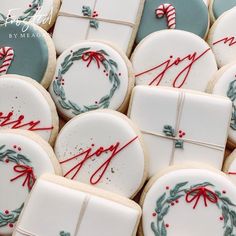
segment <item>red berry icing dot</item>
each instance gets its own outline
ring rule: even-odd
[[[154,217],[157,215],[155,212],[151,215]]]
[[[171,206],[174,206],[175,205],[173,201],[171,204]]]
[[[222,221],[224,219],[221,215],[220,220]]]
[[[12,147],[15,149],[18,147],[15,145]]]
[[[169,190],[169,186],[166,186],[166,190]]]
[[[10,222],[9,227],[12,228],[13,226],[12,222],[11,224]]]
[[[177,203],[179,203],[179,200],[174,201]]]
[[[21,151],[21,149],[22,148],[18,147],[18,151]]]
[[[9,214],[9,211],[7,210],[5,210],[5,214]]]
[[[226,191],[224,190],[221,192],[224,194],[226,194]]]
[[[9,160],[7,159],[4,161],[7,163],[9,163]]]
[[[168,228],[169,226],[169,224],[164,225]]]

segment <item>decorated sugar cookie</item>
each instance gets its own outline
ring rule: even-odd
[[[228,175],[233,182],[236,183],[236,151],[234,150],[226,159],[224,163],[223,170],[227,175],[228,173]]]
[[[9,74],[18,74],[24,76],[30,77],[40,83],[46,88],[49,86],[51,81],[54,74],[56,63],[56,57],[55,48],[53,42],[48,33],[36,25],[25,22],[16,23],[0,24],[0,75]],[[0,6],[0,12],[1,10],[1,6],[2,0]]]
[[[61,173],[59,164],[50,145],[39,137],[29,132],[16,130],[12,131],[0,131],[0,182],[1,190],[0,213],[0,235],[11,235],[23,207],[25,201],[37,178],[44,173],[59,174]]]
[[[209,25],[208,9],[204,1],[194,0],[167,0],[169,1],[161,0],[149,0],[151,1],[146,1],[139,29],[137,35],[136,42],[138,43],[147,36],[152,33],[158,31],[165,29],[176,29],[188,31],[198,35],[203,38],[205,37],[208,31]],[[197,24],[195,23],[197,18]]]
[[[84,184],[74,182],[58,176],[46,175],[39,179],[36,183],[31,193],[31,195],[27,203],[19,220],[13,236],[34,235],[53,236],[51,235],[60,236],[95,236],[93,235],[102,236],[135,236],[141,215],[141,209],[135,202],[111,193],[94,188]],[[50,218],[50,227],[47,226]]]
[[[216,62],[213,54],[207,43],[199,37],[191,33],[177,30],[165,30],[151,34],[145,38],[137,47],[133,53],[131,60],[135,71],[136,83],[138,85],[168,86],[176,88],[182,88],[205,91],[208,82],[217,70]]]
[[[209,33],[208,40],[209,43],[214,53],[219,67],[221,67],[232,62],[236,60],[236,34],[235,32],[236,28],[234,23],[236,20],[236,7],[231,10],[226,12],[219,18],[217,20],[213,25]]]
[[[227,98],[219,96],[215,96],[199,92],[169,88],[145,86],[136,86],[133,91],[128,115],[131,119],[139,128],[142,132],[150,158],[149,169],[149,175],[150,177],[170,165],[178,163],[193,162],[204,163],[221,170],[223,161],[225,145],[227,140],[228,130],[231,114],[231,101]]]
[[[47,30],[54,24],[56,17],[60,4],[60,0],[17,0],[19,1],[11,0],[1,0],[0,5],[0,23],[9,23],[23,21],[34,23],[42,27]]]
[[[208,90],[210,93],[224,96],[228,97],[232,102],[232,115],[230,124],[229,135],[228,144],[234,148],[236,147],[236,95],[236,63],[232,63],[232,64],[222,67],[215,75],[213,80],[209,83]]]
[[[133,70],[131,64],[125,54],[119,52],[112,47],[106,44],[98,42],[87,42],[89,41],[75,45],[67,50],[58,58],[55,76],[50,87],[50,92],[53,99],[56,104],[59,111],[67,120],[79,114],[89,111],[107,108],[123,112],[126,111],[131,89],[132,89],[134,82]]]
[[[43,87],[33,80],[26,77],[19,76],[15,75],[6,75],[0,77],[0,130],[7,129],[22,129],[32,131],[41,136],[45,140],[52,144],[53,144],[58,132],[58,118],[55,106],[47,91]]]
[[[213,22],[217,19],[225,12],[231,9],[236,6],[236,0],[226,0],[228,1],[220,0],[211,0],[210,9],[209,7],[211,19]]]
[[[234,235],[236,231],[235,219],[236,215],[236,189],[233,183],[222,172],[193,166],[185,168],[172,168],[163,173],[159,176],[154,177],[147,185],[142,196],[141,202],[143,210],[142,225],[139,236],[174,236],[178,235],[185,236],[203,236],[212,235],[216,236],[229,235]]]
[[[146,178],[147,172],[147,164],[142,142],[139,131],[133,125],[127,117],[117,112],[113,112],[108,110],[89,112],[75,118],[65,125],[59,134],[55,146],[55,152],[57,157],[60,162],[63,172],[64,177],[81,182],[119,194],[128,197],[133,197],[142,186]]]
[[[118,47],[129,55],[131,51],[139,24],[144,4],[144,0],[129,0],[128,2],[125,0],[114,1],[98,0],[85,1],[81,0],[63,0],[55,26],[53,37],[58,54],[62,53],[65,50],[80,41],[90,39],[103,40],[109,42]],[[74,30],[78,28],[79,26],[79,30]]]

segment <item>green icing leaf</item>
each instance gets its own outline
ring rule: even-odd
[[[176,185],[170,192],[170,196],[172,196],[172,197],[176,195],[180,189],[182,187],[183,187],[188,184],[187,180],[186,182],[182,182],[178,184],[176,184]]]
[[[163,222],[161,228],[161,236],[167,236],[167,232],[166,227],[164,221]]]

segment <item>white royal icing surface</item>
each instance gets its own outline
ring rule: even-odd
[[[133,64],[136,77],[136,85],[154,85],[169,86],[177,88],[182,88],[205,91],[208,82],[217,70],[216,62],[214,56],[207,43],[199,37],[191,33],[178,30],[165,30],[151,34],[146,37],[137,47],[133,53],[131,60]]]
[[[97,196],[84,192],[82,188],[80,191],[51,182],[40,179],[35,185],[30,198],[18,225],[18,228],[31,233],[33,235],[42,235],[46,236],[57,235],[59,236],[61,231],[68,233],[75,236],[91,236],[95,235],[110,236],[135,236],[135,228],[138,223],[140,213],[137,209]],[[23,236],[24,234],[17,232],[13,236]]]
[[[188,169],[173,170],[173,171],[165,174],[156,180],[146,194],[143,206],[143,214],[142,223],[144,236],[155,236],[154,232],[151,228],[152,221],[156,227],[158,214],[154,211],[157,209],[157,200],[166,192],[165,201],[170,195],[170,191],[179,183],[189,182],[178,189],[179,193],[173,193],[174,196],[183,195],[176,201],[169,201],[172,203],[164,205],[169,207],[167,214],[163,217],[164,225],[166,229],[166,235],[171,236],[181,235],[182,236],[207,236],[209,235],[220,236],[224,235],[228,227],[233,229],[232,233],[236,233],[236,227],[232,224],[232,219],[229,215],[229,212],[223,211],[222,213],[222,207],[229,207],[227,208],[234,216],[236,210],[235,205],[233,206],[224,201],[227,197],[234,205],[236,202],[236,190],[234,185],[228,178],[210,170],[198,169]],[[188,196],[188,200],[195,197],[191,202],[186,202],[186,193],[180,190],[186,189],[188,194],[190,191],[190,186],[194,186],[192,189],[197,189],[194,196]],[[209,197],[209,189],[216,196],[219,207],[215,203],[210,201],[209,199],[211,195]],[[205,183],[205,185],[200,185],[204,188],[202,193],[199,187],[193,185]],[[203,191],[208,194],[208,198],[204,198]],[[224,228],[224,219],[228,221]],[[214,186],[207,185],[208,182]],[[197,196],[200,196],[199,200],[197,201]],[[196,202],[197,202],[195,209],[193,209]],[[204,199],[206,200],[206,206],[204,203]]]
[[[236,143],[236,121],[234,116],[235,110],[234,106],[236,105],[235,96],[236,75],[236,64],[233,64],[227,68],[222,68],[218,73],[217,79],[213,88],[212,91],[213,94],[225,96],[230,98],[233,103],[233,108],[231,124],[229,131],[229,137],[231,140],[232,141]],[[230,88],[231,86],[231,90],[230,92]],[[224,73],[223,71],[224,69]]]
[[[20,128],[33,131],[47,141],[49,141],[53,130],[53,116],[56,116],[56,110],[54,115],[52,112],[51,107],[47,100],[40,90],[28,81],[24,80],[12,75],[8,75],[0,78],[0,129]],[[29,125],[30,122],[36,125]],[[46,128],[48,130],[41,130]],[[11,116],[9,114],[13,112]],[[20,116],[24,116],[23,118]],[[22,120],[21,122],[18,120]]]
[[[221,169],[223,160],[224,152],[231,113],[231,103],[229,99],[216,96],[212,96],[202,93],[183,91],[176,89],[163,88],[159,87],[141,86],[136,86],[133,91],[133,98],[130,104],[130,110],[129,115],[131,119],[139,128],[143,133],[144,138],[150,157],[149,172],[149,176],[152,176],[164,168],[172,164],[190,162],[198,162],[207,164],[219,169]],[[176,136],[174,141],[163,132],[166,125],[171,126],[175,131]],[[175,141],[183,140],[183,148],[175,148]],[[186,133],[181,137],[181,133]]]
[[[0,13],[4,14],[7,18],[8,23],[10,20],[10,18],[14,20],[18,19],[21,16],[27,15],[27,12],[25,15],[24,12],[31,8],[30,3],[32,7],[33,1],[31,0],[16,0],[18,1],[12,0],[1,0],[0,5]],[[52,0],[43,0],[41,5],[34,15],[32,15],[30,22],[34,23],[38,25],[48,23],[52,20],[52,14],[54,1]],[[36,3],[42,2],[37,0]]]
[[[61,164],[63,175],[69,178],[101,188],[128,197],[133,196],[141,187],[146,176],[146,166],[144,152],[139,138],[137,133],[127,120],[115,113],[100,111],[90,112],[77,117],[72,120],[63,128],[58,137],[55,146],[55,153]],[[95,152],[99,153],[101,151],[112,146],[111,151],[104,152],[96,155]],[[75,158],[69,159],[83,153],[85,153]],[[86,153],[90,154],[89,155],[86,161]],[[85,160],[84,164],[79,164],[84,160]],[[72,168],[73,172],[68,173]],[[90,148],[90,152],[86,151]],[[131,143],[126,146],[129,142]],[[66,159],[67,161],[63,163]]]
[[[112,43],[127,52],[128,48],[133,46],[130,44],[133,31],[133,27],[130,27],[135,24],[141,2],[141,0],[128,0],[130,1],[122,0],[117,1],[95,0],[90,0],[85,2],[81,0],[63,0],[60,12],[68,13],[74,15],[79,16],[83,16],[82,10],[83,6],[89,6],[92,12],[96,11],[98,15],[95,19],[103,19],[98,21],[98,28],[96,29],[90,27],[89,19],[78,18],[78,17],[59,16],[56,23],[54,32],[53,37],[57,51],[59,54],[69,47],[83,40],[88,39],[104,40]],[[120,20],[122,22],[130,23],[131,26],[123,24],[119,24]],[[106,22],[107,19],[118,23]],[[79,26],[79,30],[73,30],[78,28]]]
[[[119,84],[115,90],[114,94],[111,98],[107,108],[115,110],[118,110],[124,102],[127,102],[127,95],[129,92],[129,84],[131,83],[130,72],[124,58],[113,48],[103,43],[93,42],[84,42],[72,47],[67,50],[58,58],[57,63],[56,72],[50,87],[50,93],[57,106],[58,110],[65,116],[68,118],[72,118],[76,115],[88,111],[85,106],[97,106],[100,108],[106,108],[103,106],[100,107],[100,101],[104,96],[109,95],[115,83],[114,80],[110,81],[109,77],[112,69],[117,75],[117,79],[119,80]],[[62,64],[68,55],[69,55],[73,64],[62,76],[63,81],[61,85],[63,88],[65,96],[65,102],[69,105],[70,109],[63,107],[60,103],[61,97],[56,94],[54,88],[55,83],[61,78],[57,77],[62,70]],[[81,49],[88,49],[81,54],[82,59],[72,61],[73,53]],[[117,64],[117,68],[111,65],[105,68],[102,62],[104,56],[108,60],[112,60]],[[75,103],[82,110],[80,111],[76,112],[69,103],[69,101]],[[108,54],[99,54],[92,56],[92,53],[97,53],[101,50],[103,50]]]
[[[46,149],[37,142],[29,137],[29,135],[26,136],[18,133],[6,132],[0,132],[0,180],[1,192],[0,211],[0,215],[3,214],[7,217],[14,212],[11,212],[21,207],[27,197],[29,193],[29,189],[27,185],[28,181],[27,180],[24,187],[22,185],[27,177],[27,173],[24,173],[24,167],[29,166],[33,167],[33,173],[35,178],[38,178],[41,174],[46,173],[50,173],[55,174],[54,167],[50,159],[53,152],[48,153],[48,148]],[[0,226],[0,235],[10,235],[13,231],[13,227],[16,223],[11,221],[8,222],[0,217],[1,224],[7,224],[4,226]],[[29,161],[22,162],[19,155],[23,155],[25,157],[29,159]],[[14,166],[20,165],[22,167],[18,166],[18,172],[14,170]],[[15,158],[17,157],[18,163],[14,162],[11,158]],[[13,181],[10,180],[18,176],[20,176]],[[4,155],[7,151],[8,155]],[[21,174],[24,174],[24,175],[20,177]]]
[[[219,67],[221,67],[236,60],[236,27],[234,23],[236,20],[236,7],[231,10],[225,13],[220,17],[217,20],[212,27],[209,33],[209,38],[208,40],[211,47],[214,53]]]

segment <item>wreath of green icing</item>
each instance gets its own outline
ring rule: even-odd
[[[231,236],[235,235],[236,231],[235,232],[236,226],[236,212],[231,208],[236,206],[236,205],[232,203],[230,199],[222,195],[221,191],[215,190],[211,191],[206,189],[206,187],[214,188],[215,186],[209,182],[205,182],[187,187],[188,182],[182,182],[177,184],[171,189],[162,194],[156,201],[156,206],[155,211],[156,221],[151,223],[151,228],[155,236],[167,236],[167,226],[164,219],[169,212],[172,203],[176,202],[181,198],[186,196],[186,194],[190,194],[194,198],[191,200],[196,201],[195,206],[196,206],[201,197],[207,198],[207,200],[213,202],[214,198],[218,200],[214,202],[221,211],[222,215],[222,219],[224,222],[223,229],[224,227],[224,236]],[[207,190],[203,193],[201,191],[205,189]],[[199,196],[197,194],[199,190]],[[206,201],[205,206],[207,206]]]
[[[30,166],[31,161],[26,157],[24,155],[20,154],[15,151],[10,149],[6,149],[6,145],[2,145],[1,147],[0,145],[0,162],[4,162],[6,157],[8,161],[17,164],[23,164],[29,166]],[[0,211],[0,227],[3,227],[9,225],[7,224],[12,224],[16,222],[17,221],[22,209],[23,209],[24,204],[23,204],[18,208],[16,209],[6,213]]]
[[[20,16],[16,19],[18,20],[23,21],[29,21],[36,13],[42,5],[43,4],[43,0],[33,0],[31,4],[29,6],[23,13],[24,14]],[[2,24],[7,23],[8,19],[11,19],[11,16],[5,16],[4,14],[0,13],[0,23]]]
[[[236,130],[236,107],[235,103],[236,97],[236,80],[233,80],[229,85],[227,92],[228,99],[229,98],[232,102],[232,114],[230,126],[233,130]]]
[[[118,66],[116,62],[112,60],[107,52],[103,50],[99,50],[95,52],[91,51],[89,47],[87,48],[82,48],[78,50],[67,55],[64,60],[61,64],[56,78],[53,83],[53,90],[56,96],[59,98],[58,101],[61,107],[67,110],[71,110],[73,114],[77,115],[85,112],[103,108],[108,108],[111,100],[114,94],[120,85],[120,80],[118,74],[117,75]],[[107,71],[110,83],[111,83],[111,88],[108,95],[104,95],[96,104],[86,105],[80,106],[74,102],[67,99],[63,86],[63,76],[71,67],[74,63],[74,61],[80,61],[78,60],[86,61],[82,59],[84,56],[89,57],[90,61],[87,66],[88,67],[91,62],[95,62],[98,66],[99,69],[100,67],[99,63],[101,63],[105,70]],[[92,52],[94,56],[90,56]]]

